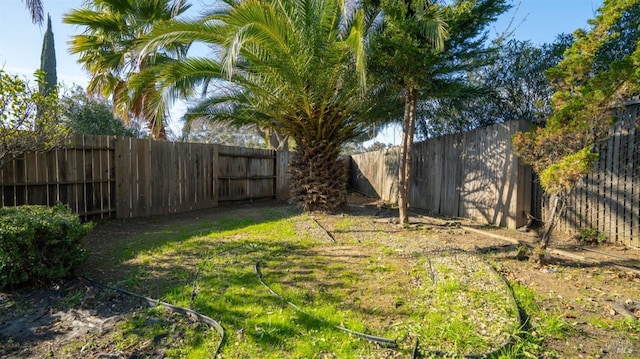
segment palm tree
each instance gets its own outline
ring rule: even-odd
[[[186,87],[206,83],[217,85],[215,91],[210,91],[197,109],[201,116],[218,121],[231,121],[238,125],[253,123],[265,128],[271,128],[291,137],[295,141],[296,151],[291,166],[291,195],[298,200],[306,210],[331,210],[344,203],[346,196],[346,172],[343,162],[339,160],[341,146],[367,129],[366,114],[370,109],[366,95],[365,52],[365,40],[366,30],[364,13],[360,10],[347,14],[343,1],[329,0],[290,1],[284,0],[226,0],[226,7],[218,9],[199,21],[168,22],[154,31],[146,46],[151,49],[177,43],[186,44],[197,41],[218,49],[220,55],[216,58],[187,58],[157,70],[158,76],[163,79],[165,91],[173,91],[175,86]]]
[[[37,24],[42,25],[44,18],[44,14],[43,5],[41,0],[23,0],[28,11],[29,11],[33,24]]]
[[[143,55],[139,52],[138,43],[142,37],[148,34],[157,24],[171,19],[187,10],[190,6],[181,1],[163,0],[94,0],[86,3],[82,8],[74,9],[63,17],[65,23],[82,26],[86,29],[82,34],[73,36],[70,42],[71,53],[80,55],[79,61],[92,76],[87,87],[87,92],[91,95],[100,95],[112,98],[114,116],[124,119],[128,123],[132,117],[147,123],[153,138],[164,140],[166,136],[164,120],[166,116],[166,99],[157,88],[155,80],[148,76],[144,86],[132,88],[128,83],[132,76],[156,65],[169,63],[186,54],[189,45],[159,48],[152,52],[147,52]]]

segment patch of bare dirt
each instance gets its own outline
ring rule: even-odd
[[[139,301],[113,292],[101,290],[80,279],[76,279],[40,288],[29,288],[7,293],[0,293],[0,354],[2,358],[28,358],[61,357],[60,347],[91,334],[106,335],[126,316],[140,310],[144,306]],[[84,353],[89,357],[90,351]]]

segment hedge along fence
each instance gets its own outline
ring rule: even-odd
[[[511,145],[511,137],[518,131],[527,130],[531,124],[525,121],[515,121],[479,129],[473,131],[436,138],[414,144],[413,155],[411,192],[409,198],[409,203],[411,207],[425,210],[436,215],[470,218],[482,222],[515,228],[525,225],[527,220],[523,212],[531,212],[532,170],[528,167],[521,164]],[[354,155],[351,162],[350,187],[358,191],[393,203],[397,201],[397,183],[399,148]]]
[[[38,154],[29,153],[10,162],[0,170],[0,206],[14,206],[26,204],[42,204],[51,206],[59,202],[66,204],[83,218],[135,217],[167,214],[216,207],[221,202],[270,198],[283,200],[288,198],[288,180],[287,176],[289,153],[209,144],[166,142],[109,136],[79,136],[74,137],[66,148]]]

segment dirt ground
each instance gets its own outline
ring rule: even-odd
[[[414,229],[426,228],[433,232],[430,238],[437,244],[479,253],[496,265],[505,278],[531,288],[543,298],[542,305],[548,312],[561,315],[573,328],[573,332],[562,339],[546,340],[546,348],[557,352],[560,358],[627,358],[640,357],[640,333],[615,329],[624,324],[624,315],[640,317],[640,251],[610,244],[578,248],[574,239],[558,236],[553,239],[548,265],[541,267],[527,260],[526,244],[535,242],[531,233],[483,226],[467,220],[428,217],[416,211],[412,213],[412,225]],[[97,289],[84,279],[79,277],[58,284],[37,288],[25,288],[0,294],[0,357],[14,358],[71,357],[115,358],[126,357],[164,357],[163,351],[146,350],[143,342],[129,350],[109,348],[107,343],[101,348],[80,348],[73,353],[63,352],[61,348],[73,339],[87,335],[108,335],[120,320],[141,310],[146,304],[109,290]],[[187,224],[198,218],[218,218],[247,215],[260,216],[260,208],[269,204],[235,206],[155,218],[105,221],[99,224],[85,241],[88,248],[92,248],[90,260],[78,270],[78,274],[90,276],[105,283],[116,283],[126,277],[108,256],[110,246],[135,234]],[[343,212],[348,215],[364,212],[375,214],[376,225],[385,226],[392,233],[400,230],[394,222],[394,211],[362,197],[352,195],[349,207]],[[341,233],[333,230],[341,214],[315,216],[319,225],[340,240]],[[371,222],[371,216],[353,216]]]

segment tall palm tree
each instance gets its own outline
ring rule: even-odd
[[[158,70],[167,91],[172,91],[173,86],[192,86],[213,81],[218,85],[198,108],[201,114],[213,120],[227,120],[239,124],[254,123],[290,136],[295,142],[296,150],[291,166],[291,194],[308,210],[331,210],[344,203],[346,196],[346,170],[338,157],[343,144],[359,135],[367,129],[366,114],[370,109],[366,95],[365,50],[365,16],[361,9],[348,14],[342,0],[307,0],[303,1],[283,0],[226,0],[226,5],[200,20],[166,23],[154,30],[146,46],[151,49],[177,43],[186,44],[197,41],[219,49],[218,58],[188,58],[173,63]]]
[[[64,16],[64,22],[84,27],[84,33],[74,36],[70,42],[71,53],[80,55],[79,61],[92,76],[87,87],[87,92],[91,95],[99,94],[112,99],[114,115],[128,122],[133,118],[146,122],[154,139],[166,139],[165,123],[167,99],[157,88],[155,80],[148,76],[144,86],[133,88],[128,83],[132,76],[156,65],[167,64],[185,55],[189,44],[175,47],[170,46],[159,48],[152,52],[140,53],[138,43],[142,37],[150,33],[154,26],[171,19],[187,10],[190,6],[182,1],[160,0],[94,0],[85,3],[83,8],[74,9]]]

